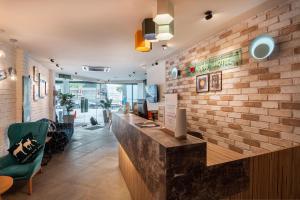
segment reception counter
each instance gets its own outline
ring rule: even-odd
[[[240,154],[189,135],[186,140],[178,140],[159,127],[147,128],[140,128],[135,124],[144,122],[147,120],[132,114],[124,114],[114,113],[113,117],[112,130],[120,144],[119,155],[119,161],[120,169],[133,199],[136,200],[149,200],[147,199],[168,200],[210,199],[233,198],[241,199],[246,198],[255,198],[266,197],[264,193],[269,197],[272,189],[280,187],[284,189],[288,186],[274,186],[268,189],[264,188],[260,191],[256,191],[255,186],[256,182],[267,181],[272,182],[272,178],[265,179],[265,174],[258,175],[266,169],[265,165],[259,165],[268,162],[268,168],[272,165],[285,167],[285,163],[279,165],[279,157],[274,160],[275,155],[282,156],[289,161],[288,155],[295,155],[299,152],[299,148],[288,149],[280,152],[267,154],[261,155],[254,157],[246,157]],[[300,196],[296,186],[287,190],[294,191],[287,194],[293,197]],[[292,181],[300,182],[298,175],[290,181],[290,174],[280,176],[288,177],[287,182]],[[291,157],[289,164],[295,164],[299,165],[299,159],[292,159]],[[282,192],[277,192],[275,196],[278,195],[284,196]],[[292,168],[289,173],[293,173]],[[272,171],[276,175],[277,171]]]

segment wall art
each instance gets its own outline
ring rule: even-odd
[[[210,72],[209,85],[209,90],[212,91],[221,91],[222,89],[222,71],[217,72],[211,73]]]
[[[209,90],[209,74],[203,74],[205,75],[200,75],[196,77],[196,89],[197,93],[208,92]]]

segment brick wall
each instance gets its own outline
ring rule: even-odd
[[[6,154],[8,146],[7,134],[6,132],[9,125],[13,123],[22,121],[22,77],[24,75],[28,75],[33,76],[32,65],[38,66],[42,78],[47,81],[48,85],[48,94],[45,98],[35,102],[33,101],[31,95],[31,107],[32,109],[31,114],[32,122],[42,118],[53,118],[53,85],[53,71],[47,68],[42,66],[39,62],[35,61],[27,52],[20,48],[15,48],[6,43],[0,43],[0,49],[4,51],[6,55],[5,59],[0,59],[0,69],[2,68],[6,69],[9,67],[15,67],[17,72],[17,80],[15,81],[10,80],[9,78],[0,82],[0,150],[0,156]]]
[[[0,81],[0,155],[4,154],[7,149],[7,138],[4,133],[5,133],[7,128],[9,124],[15,122],[16,118],[16,114],[15,110],[16,104],[16,82],[9,79],[9,78],[4,80]],[[6,69],[14,65],[15,59],[15,53],[16,55],[15,49],[8,45],[4,43],[0,43],[0,49],[4,51],[6,55],[5,58],[0,58],[0,69]]]
[[[262,153],[292,146],[300,143],[300,21],[300,1],[282,1],[282,4],[258,14],[227,29],[166,60],[166,89],[167,93],[177,92],[179,96],[179,107],[187,108],[189,129],[203,131],[208,141],[244,154]],[[182,77],[173,81],[170,76],[171,67],[182,65],[197,60],[203,60],[213,56],[222,54],[242,47],[242,65],[234,68],[222,71],[223,75],[223,90],[218,92],[196,93],[195,84],[195,77],[187,77],[182,69]],[[249,57],[248,48],[250,41],[257,36],[266,32],[275,38],[277,50],[268,60],[258,62]]]

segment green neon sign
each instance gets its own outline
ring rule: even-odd
[[[206,60],[198,62],[195,62],[189,63],[180,67],[181,69],[184,68],[185,72],[186,72],[187,76],[192,76],[196,74],[204,74],[210,72],[219,70],[223,70],[235,67],[241,65],[242,61],[242,49],[239,49],[223,54],[219,56],[212,57]]]

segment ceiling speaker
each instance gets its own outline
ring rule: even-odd
[[[274,50],[275,46],[275,44],[274,40],[271,36],[267,35],[262,35],[257,37],[251,42],[249,51],[251,56],[255,59],[258,60],[262,60],[266,58],[271,55]]]

